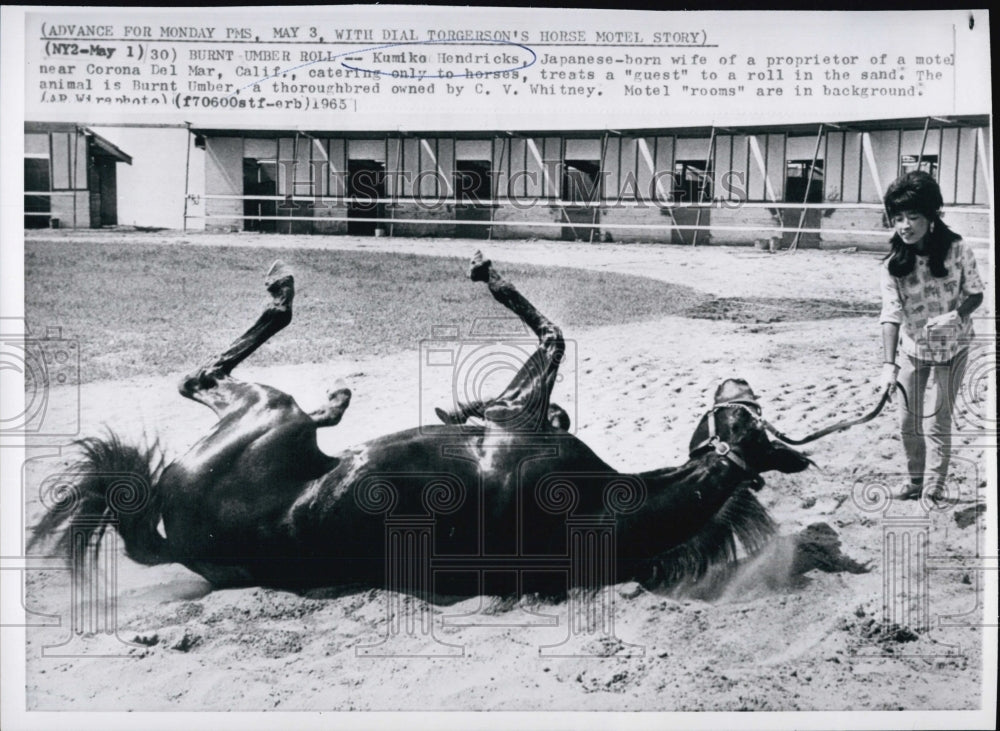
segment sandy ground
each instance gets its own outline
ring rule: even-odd
[[[809,572],[793,582],[781,543],[744,562],[729,585],[649,592],[630,582],[611,588],[613,624],[570,633],[566,618],[583,601],[500,603],[486,596],[443,607],[402,603],[430,618],[433,633],[390,635],[390,613],[400,600],[381,591],[317,591],[306,595],[256,588],[212,592],[200,578],[177,566],[141,567],[119,556],[116,595],[117,635],[73,637],[67,629],[71,589],[65,571],[30,572],[27,608],[63,617],[63,627],[34,627],[28,631],[27,706],[37,710],[809,710],[978,709],[983,691],[983,543],[987,470],[983,447],[996,437],[984,431],[986,399],[996,395],[971,385],[959,407],[950,505],[938,510],[881,499],[905,481],[902,449],[895,430],[895,405],[873,422],[817,442],[806,449],[820,467],[791,477],[772,473],[759,495],[786,536],[823,522],[838,532],[845,555],[872,567],[864,574]],[[872,408],[881,358],[876,318],[868,316],[810,322],[742,323],[675,318],[567,333],[576,345],[554,398],[570,409],[577,434],[616,469],[636,471],[683,462],[689,436],[722,378],[745,377],[761,397],[766,417],[793,437]],[[876,256],[812,251],[773,255],[749,249],[493,242],[487,250],[495,261],[545,262],[652,276],[723,296],[877,298]],[[432,422],[431,407],[447,401],[448,382],[420,383],[417,351],[382,359],[242,370],[243,377],[284,388],[310,409],[336,377],[345,377],[356,396],[340,427],[324,430],[322,446],[331,452],[392,430]],[[176,396],[174,377],[85,384],[80,391],[81,432],[91,435],[107,424],[127,438],[158,437],[170,457],[183,452],[214,421],[210,411]],[[190,243],[361,248],[465,256],[482,241],[171,235],[157,237]],[[25,470],[28,522],[39,515],[38,486],[45,476],[66,468],[70,452],[39,448]],[[990,349],[977,360],[983,373],[995,384],[995,353]],[[72,425],[74,410],[63,405],[51,418]]]

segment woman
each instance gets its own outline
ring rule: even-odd
[[[890,252],[883,262],[880,285],[883,304],[881,314],[884,359],[881,386],[891,392],[898,386],[904,391],[900,412],[901,433],[911,482],[896,498],[939,500],[946,495],[944,486],[950,459],[953,408],[965,373],[972,324],[970,315],[983,301],[983,286],[971,248],[941,220],[942,196],[939,186],[930,174],[919,170],[902,176],[891,185],[884,198],[885,209],[895,229]],[[926,406],[925,394],[932,372],[937,385],[936,403]],[[923,417],[932,419],[925,436]]]

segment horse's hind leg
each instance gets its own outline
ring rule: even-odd
[[[181,395],[209,406],[220,415],[229,409],[246,389],[235,387],[236,382],[229,378],[231,371],[275,334],[288,325],[292,317],[292,302],[294,298],[294,278],[292,272],[281,260],[274,262],[265,277],[265,287],[273,298],[256,322],[230,345],[224,352],[210,360],[183,379],[178,387]]]
[[[470,277],[473,281],[484,281],[497,301],[516,314],[539,337],[539,346],[515,376],[504,392],[494,401],[485,407],[484,416],[490,422],[507,429],[536,429],[549,420],[564,428],[568,428],[568,417],[561,408],[550,404],[550,395],[566,348],[561,329],[535,308],[510,282],[503,278],[477,250],[471,264]]]

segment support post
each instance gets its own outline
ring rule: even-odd
[[[759,142],[756,135],[748,135],[748,146],[761,173],[764,181],[765,192],[770,201],[774,203],[779,203],[773,186],[770,180],[767,166],[767,162],[760,148]],[[776,214],[780,228],[784,229],[783,210],[780,206],[775,208]]]
[[[657,175],[656,165],[653,152],[651,153],[645,137],[638,137],[637,146],[639,152],[643,157],[646,164],[650,171],[652,177],[655,181],[655,189],[654,194],[660,199],[666,202],[667,196]],[[672,206],[667,206],[665,210],[669,216],[674,229],[679,225],[674,215]],[[673,233],[670,234],[672,240]]]
[[[977,147],[980,167],[983,173],[988,199],[992,199],[993,195],[993,189],[990,171],[989,162],[987,158],[985,137],[982,126],[976,132]],[[975,203],[975,194],[972,202]]]
[[[190,122],[185,123],[187,129],[186,140],[186,154],[185,175],[184,192],[183,219],[182,230],[187,231],[188,209],[189,183],[190,157],[191,139],[191,131]]]
[[[792,251],[797,250],[797,245],[801,236],[801,230],[803,226],[807,212],[806,204],[808,203],[808,198],[815,167],[824,135],[824,126],[821,122],[819,126],[813,156],[810,165],[807,177],[803,202],[803,208],[800,214],[797,228],[791,246],[788,248]]]
[[[979,137],[975,136],[973,139],[974,150],[973,159],[972,182],[972,192],[970,202],[975,202],[976,194],[979,153],[978,146],[979,148]]]
[[[79,145],[80,137],[83,133],[80,127],[76,127],[76,134],[73,143],[74,147],[73,154],[73,161],[72,180],[70,186],[73,193],[73,225],[74,231],[78,226],[77,216],[78,178],[79,154]],[[85,172],[85,185],[89,187],[89,177]],[[51,196],[50,198],[50,212],[51,210]]]
[[[596,227],[597,219],[601,203],[603,199],[604,163],[608,140],[608,133],[606,130],[602,138],[599,165],[597,185],[597,199],[598,205],[593,209],[592,216],[592,224],[590,230],[588,243],[593,243]]]
[[[297,130],[293,139],[292,163],[290,173],[291,178],[288,182],[289,188],[287,198],[289,205],[288,228],[287,232],[289,235],[293,233],[293,220],[297,206],[294,199],[295,197],[298,161],[298,155],[299,133]]]
[[[954,158],[956,162],[954,166],[954,177],[952,193],[952,204],[958,203],[958,190],[960,177],[959,173],[962,166],[958,163],[961,159],[962,137],[961,133],[962,127],[956,127],[956,141]]]
[[[917,169],[919,170],[922,164],[926,142],[928,135],[930,120],[929,115],[925,120],[925,124],[923,129],[922,138],[919,155],[918,154]]]
[[[714,155],[714,151],[716,135],[716,130],[714,126],[711,129],[709,146],[704,173],[707,177]],[[700,229],[702,214],[702,209],[699,205],[696,215],[696,227],[694,231],[692,242],[692,246],[696,246]],[[704,202],[705,192],[705,185],[699,190],[698,203],[700,204]]]
[[[397,150],[395,170],[394,173],[395,177],[395,181],[393,182],[390,209],[390,219],[389,236],[394,237],[394,216],[399,194],[400,179],[401,177],[402,155],[404,139],[401,135],[397,139]]]
[[[499,197],[497,187],[503,162],[503,156],[506,149],[507,137],[502,137],[499,155],[499,167],[491,154],[491,164],[492,178],[490,187],[491,189],[490,212],[490,223],[488,227],[488,234],[487,239],[492,241],[493,227],[495,216],[495,207],[499,205]],[[491,148],[491,153],[496,150],[495,141]]]

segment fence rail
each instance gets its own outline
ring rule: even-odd
[[[515,197],[465,200],[457,198],[437,197],[308,196],[207,194],[195,196],[203,200],[238,201],[273,201],[299,204],[308,203],[363,204],[367,205],[386,204],[405,204],[422,205],[430,208],[443,205],[498,207],[510,206],[525,209],[536,206],[579,208],[640,208],[655,207],[663,210],[682,209],[769,209],[866,210],[883,211],[882,203],[851,203],[833,202],[815,203],[744,201],[728,199],[716,199],[712,201],[698,202],[675,201],[665,202],[654,199],[606,199],[598,201],[571,202],[553,198],[535,197]],[[987,206],[970,204],[959,206],[947,206],[942,209],[942,213],[984,212],[989,210]]]
[[[718,200],[702,202],[681,202],[666,204],[653,201],[598,201],[577,203],[545,198],[513,198],[463,202],[455,199],[348,197],[252,196],[212,194],[196,197],[202,200],[279,202],[287,204],[286,213],[274,215],[228,213],[188,214],[184,220],[223,221],[269,221],[291,223],[321,222],[332,223],[363,223],[389,228],[395,225],[505,227],[560,229],[568,227],[585,231],[613,230],[626,231],[671,231],[758,234],[764,237],[804,234],[833,235],[886,240],[892,234],[889,228],[868,229],[803,226],[786,226],[780,223],[768,224],[677,223],[673,216],[662,223],[634,223],[607,221],[500,220],[491,215],[489,219],[425,218],[391,216],[299,215],[300,211],[328,209],[334,206],[387,206],[391,209],[403,205],[416,205],[435,210],[448,206],[472,206],[488,209],[512,208],[523,211],[533,207],[582,209],[621,208],[634,209],[655,208],[669,214],[674,209],[711,210],[763,209],[768,210],[850,210],[880,212],[884,210],[880,203],[839,203],[741,202]],[[944,214],[988,213],[988,208],[981,206],[950,206],[943,209]],[[969,243],[992,243],[991,237],[964,236]]]

